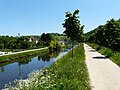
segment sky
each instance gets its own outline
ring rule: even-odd
[[[62,25],[63,21],[64,23],[65,16],[65,12],[69,11],[72,13],[77,9],[81,10],[80,11],[79,16],[80,23],[83,25],[85,25],[84,32],[88,32],[88,31],[92,30],[98,26],[101,25],[105,24],[107,20],[112,19],[110,18],[119,19],[120,17],[120,0],[0,0],[0,36],[2,35],[17,36],[19,32],[21,36],[22,35],[40,35],[43,33],[63,33],[64,29],[65,30]]]

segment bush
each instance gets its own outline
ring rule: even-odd
[[[49,47],[50,52],[56,51],[61,49],[62,47],[62,45],[57,41],[51,41]]]

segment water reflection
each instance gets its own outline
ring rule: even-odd
[[[2,67],[4,66],[0,67],[0,72],[4,72],[4,67]]]
[[[19,78],[22,78],[22,71],[21,64],[18,64],[19,70],[18,74],[19,72]]]
[[[46,55],[40,55],[38,56],[38,60],[41,61],[42,60],[44,62],[49,62],[50,61],[50,57],[49,54],[44,54]]]
[[[42,60],[44,62],[49,62],[51,58],[56,58],[59,54],[61,51],[62,50],[58,51],[50,52],[49,53],[38,55],[38,59],[39,61]]]
[[[31,59],[27,59],[25,60],[18,62],[20,66],[21,65],[29,64],[29,62],[33,61]]]
[[[34,56],[30,56],[27,58],[22,58],[17,60],[13,60],[9,62],[1,63],[0,66],[0,90],[3,88],[6,83],[12,82],[16,79],[23,79],[27,78],[27,75],[31,72],[35,70],[43,69],[44,68],[49,66],[53,64],[56,58],[59,57],[68,52],[69,51],[64,50],[61,52],[62,51],[53,52],[51,53],[47,52]]]
[[[33,57],[36,57],[34,56],[32,56],[27,58],[25,59],[26,58],[22,58],[18,60],[13,60],[10,62],[1,63],[0,66],[0,72],[4,72],[5,71],[4,66],[9,65],[7,64],[11,64],[17,62],[18,62],[18,66],[23,65],[29,64],[32,60]],[[51,57],[52,58],[56,58],[59,54],[61,51],[54,51],[56,52],[48,52],[41,54],[38,55],[38,61],[49,62],[50,62]],[[62,52],[66,52],[64,51],[62,51]]]

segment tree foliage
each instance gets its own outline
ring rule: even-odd
[[[62,47],[62,45],[57,41],[51,41],[49,47],[50,52],[60,50]]]
[[[63,34],[55,33],[45,33],[47,34],[44,33],[40,36],[33,36],[35,35],[29,36],[22,36],[18,37],[8,36],[0,36],[0,49],[31,49],[44,47],[49,46],[51,41],[55,41],[55,40],[59,41],[62,40],[67,39]]]
[[[30,37],[28,36],[15,37],[9,36],[0,36],[0,49],[29,49],[38,48],[35,41],[31,42],[30,41]],[[40,37],[40,36],[39,35],[39,37]]]
[[[28,37],[23,37],[25,36],[19,37],[14,37],[10,36],[12,37],[6,36],[0,36],[0,47],[1,45],[0,49],[26,49],[30,48],[30,43]]]
[[[86,41],[96,43],[102,46],[104,46],[116,51],[119,50],[120,50],[120,21],[119,20],[111,19],[107,21],[105,25],[101,25],[97,27],[97,28],[90,32],[88,32],[86,36],[87,36],[87,37]]]
[[[41,40],[46,43],[46,46],[50,46],[49,45],[52,40],[54,40],[54,36],[50,33],[45,34],[44,32],[41,36]]]
[[[76,15],[80,14],[79,13],[79,10],[75,10],[73,14],[69,12],[66,12],[66,18],[64,23],[62,24],[65,29],[64,33],[69,37],[67,38],[69,38],[74,42],[75,41],[82,42],[83,38],[83,36],[82,38],[83,30],[84,26],[81,26],[80,21],[78,18],[80,17]]]

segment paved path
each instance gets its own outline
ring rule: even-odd
[[[8,54],[0,55],[1,56],[3,56],[15,54],[26,52],[35,51],[45,49],[49,48],[47,47],[43,48],[37,49],[28,50],[17,52],[12,53]]]
[[[110,60],[106,58],[102,55],[100,54],[90,47],[88,45],[84,44],[86,59],[86,63],[87,65],[90,78],[90,82],[91,84],[92,90],[120,90],[120,67],[118,66]]]

